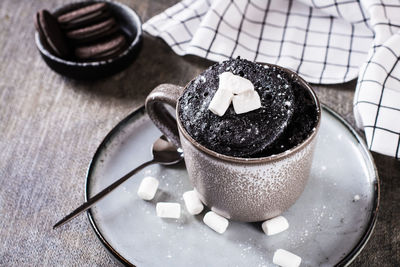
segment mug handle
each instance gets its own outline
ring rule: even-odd
[[[159,129],[169,140],[172,143],[177,147],[181,147],[178,129],[176,120],[165,107],[165,103],[176,109],[177,102],[183,91],[184,87],[179,86],[171,84],[161,84],[152,90],[145,100],[145,106],[147,113],[152,121]]]

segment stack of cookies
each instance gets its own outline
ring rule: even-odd
[[[35,25],[38,32],[43,43],[47,44],[48,48],[56,55],[62,58],[80,61],[94,61],[108,59],[116,56],[126,48],[127,40],[118,22],[118,18],[114,17],[108,7],[107,3],[103,2],[99,3],[95,3],[69,11],[56,17],[46,10],[42,10],[37,13],[35,19]]]

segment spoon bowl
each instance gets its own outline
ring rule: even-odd
[[[176,148],[172,143],[168,141],[166,137],[163,135],[154,142],[152,148],[153,159],[158,163],[164,165],[171,165],[175,164],[179,162],[183,159],[183,150],[180,148]]]

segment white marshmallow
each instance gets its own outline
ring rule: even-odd
[[[138,189],[137,194],[139,197],[145,200],[149,200],[153,199],[155,195],[158,188],[159,182],[156,178],[148,176],[148,177],[143,178]]]
[[[261,101],[257,91],[254,90],[254,86],[249,80],[237,75],[235,75],[230,72],[225,72],[219,75],[219,87],[209,105],[208,109],[218,116],[223,116],[229,107],[231,102],[233,101],[233,105],[236,113],[239,114],[248,112],[257,109],[261,107]]]
[[[288,251],[281,249],[279,249],[275,251],[273,258],[273,263],[283,267],[296,267],[300,266],[302,258]]]
[[[183,194],[183,198],[187,209],[190,214],[195,215],[200,214],[204,207],[203,205],[198,197],[196,192],[192,190],[193,191],[188,191]]]
[[[159,202],[156,206],[156,212],[158,217],[167,218],[176,218],[176,219],[180,217],[181,209],[180,204],[178,203],[163,202]]]
[[[210,211],[206,213],[203,219],[203,222],[212,229],[217,232],[221,234],[223,234],[226,230],[229,224],[229,221],[225,218],[219,215],[212,211]]]
[[[208,109],[218,116],[223,116],[229,107],[233,97],[233,93],[227,90],[218,89],[213,97],[213,98],[210,103]]]
[[[254,86],[251,82],[251,81],[238,75],[234,75],[233,73],[229,72],[225,72],[219,75],[219,89],[227,90],[232,92],[234,94],[240,94],[248,91],[252,91],[254,90]]]
[[[234,96],[233,99],[233,106],[236,113],[236,114],[240,114],[252,111],[261,107],[261,102],[260,97],[257,92],[257,91],[253,90],[255,91],[250,91],[240,94]]]
[[[278,216],[278,217],[273,218],[262,223],[262,228],[263,230],[268,236],[276,234],[286,230],[289,228],[289,224],[286,218],[282,216]]]

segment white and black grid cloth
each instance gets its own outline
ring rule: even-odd
[[[354,102],[354,112],[358,126],[364,129],[369,147],[373,151],[400,158],[400,1],[354,0],[301,0],[295,1],[279,0],[184,0],[146,22],[143,27],[149,34],[160,37],[179,55],[192,54],[218,62],[233,57],[240,56],[252,61],[274,63],[288,68],[298,73],[309,82],[321,84],[342,83],[359,77]]]

